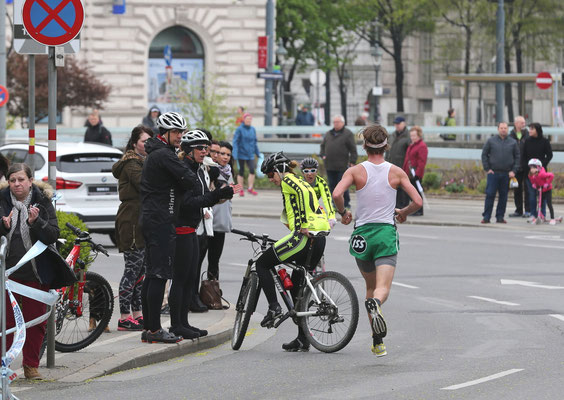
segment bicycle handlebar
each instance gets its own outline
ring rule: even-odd
[[[82,231],[68,222],[65,225],[76,235],[79,240],[90,243],[93,251],[102,253],[109,258],[109,253],[101,244],[97,244],[93,242],[88,232]]]
[[[238,230],[239,229],[232,229],[231,232],[239,235],[244,236],[250,241],[258,243],[262,241],[266,241],[268,243],[275,243],[276,241],[267,237],[269,236],[265,234],[261,236],[255,234],[251,232]]]

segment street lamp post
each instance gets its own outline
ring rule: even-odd
[[[284,94],[285,93],[284,86],[285,81],[284,70],[284,64],[285,58],[289,52],[284,48],[283,43],[280,37],[276,53],[280,67],[280,73],[282,74],[282,78],[279,83],[280,88],[279,101],[279,107],[278,124],[279,126],[284,125],[284,101],[285,103]]]
[[[378,124],[380,121],[379,98],[381,94],[380,92],[381,88],[379,84],[379,74],[381,66],[383,54],[381,48],[377,44],[373,44],[370,49],[370,53],[372,57],[375,70],[375,90],[373,90],[372,94],[374,101],[374,112],[373,121]]]

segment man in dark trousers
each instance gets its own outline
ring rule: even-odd
[[[523,169],[523,165],[524,145],[526,138],[529,136],[524,117],[520,116],[516,116],[514,123],[514,129],[511,130],[509,136],[517,141],[519,146],[521,160],[517,171],[515,177],[518,183],[518,187],[514,188],[514,194],[515,212],[509,215],[509,217],[530,217],[530,210],[528,198],[528,188],[526,184],[525,179],[528,173],[528,168]]]
[[[352,132],[345,127],[345,118],[341,115],[335,115],[333,118],[333,128],[325,134],[321,144],[320,155],[324,161],[327,174],[329,187],[332,192],[341,179],[347,168],[355,165],[358,156],[354,136]],[[345,208],[350,209],[350,195],[348,189],[344,194]]]
[[[389,141],[390,149],[386,155],[386,161],[387,161],[401,168],[403,168],[405,157],[410,141],[409,133],[406,126],[405,118],[401,116],[397,116],[394,120],[395,131],[390,136]],[[398,186],[396,197],[396,208],[405,208],[409,203],[410,199],[402,188]]]
[[[509,179],[515,176],[519,166],[520,157],[518,144],[515,139],[508,137],[508,124],[501,121],[498,125],[498,135],[492,136],[486,143],[483,148],[481,157],[484,170],[487,172],[487,180],[485,204],[483,214],[482,224],[490,223],[491,216],[496,193],[500,192],[495,216],[497,223],[506,223],[504,217],[506,206],[509,187]]]

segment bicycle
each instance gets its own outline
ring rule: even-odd
[[[278,266],[303,271],[305,276],[303,283],[299,288],[295,306],[291,297],[284,287],[278,273],[271,271],[276,286],[288,310],[281,318],[274,322],[272,327],[276,328],[287,319],[291,318],[301,326],[312,346],[320,351],[329,353],[341,350],[350,342],[356,330],[359,316],[359,305],[355,290],[349,280],[341,274],[333,271],[322,272],[312,276],[304,266],[289,261]],[[232,233],[244,236],[241,240],[251,241],[255,255],[249,260],[236,304],[236,314],[231,343],[233,349],[238,350],[241,346],[245,337],[250,319],[256,308],[260,292],[258,276],[256,269],[256,260],[275,240],[269,238],[266,233],[261,236],[248,232],[232,229]],[[314,239],[310,239],[308,244],[309,248],[305,265],[309,265]],[[257,249],[254,244],[261,246]]]
[[[95,259],[99,253],[110,256],[103,246],[94,242],[88,232],[80,230],[69,223],[65,224],[76,236],[73,247],[65,260],[76,275],[78,282],[71,286],[58,289],[59,297],[55,307],[56,312],[55,327],[55,350],[62,352],[74,352],[82,349],[93,343],[102,333],[107,326],[112,316],[114,305],[114,298],[112,288],[106,279],[95,272],[87,271],[85,262],[79,258],[82,243],[89,245]],[[89,331],[90,318],[95,318],[98,322],[96,328]],[[47,341],[44,341],[41,352],[42,356]]]

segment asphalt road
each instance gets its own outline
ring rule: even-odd
[[[59,399],[63,398],[98,399],[148,399],[159,398],[182,399],[258,399],[268,398],[354,399],[561,399],[564,388],[562,373],[564,369],[564,272],[562,268],[564,237],[562,225],[548,233],[536,232],[525,226],[521,229],[503,230],[493,228],[404,225],[399,227],[401,247],[397,270],[390,298],[383,308],[389,330],[386,340],[389,355],[378,359],[370,353],[370,330],[363,310],[355,337],[346,348],[335,354],[324,354],[312,349],[309,353],[284,353],[281,344],[294,338],[296,330],[289,320],[276,331],[260,328],[257,323],[263,315],[256,315],[241,350],[236,352],[227,344],[199,353],[162,363],[97,379],[81,385],[43,384],[17,394],[20,399]],[[361,300],[364,296],[364,284],[352,258],[348,255],[347,240],[352,228],[340,225],[329,237],[326,250],[327,269],[341,272],[351,280]],[[238,291],[245,263],[251,254],[248,242],[238,242],[236,235],[228,235],[220,273],[221,286],[227,299],[234,300]],[[276,219],[236,218],[234,227],[279,237],[286,232]],[[93,269],[105,275],[116,288],[122,271],[122,260],[114,247],[110,259],[98,259]],[[260,314],[267,309],[263,299],[257,308]]]

